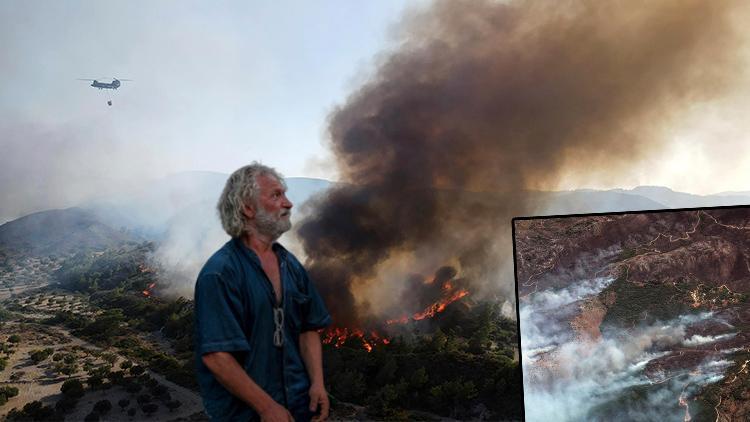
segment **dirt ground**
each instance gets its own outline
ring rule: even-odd
[[[15,347],[15,352],[10,355],[5,369],[0,372],[0,386],[13,386],[19,388],[19,395],[11,398],[0,409],[0,420],[4,420],[8,412],[14,408],[20,409],[27,403],[38,400],[45,405],[53,406],[62,396],[60,389],[66,379],[78,379],[85,383],[88,374],[83,370],[83,364],[87,362],[91,365],[101,365],[106,362],[100,357],[103,352],[116,354],[116,350],[103,350],[87,342],[72,336],[66,329],[33,323],[5,322],[0,329],[0,343],[7,343],[8,337],[16,333],[22,339]],[[147,371],[151,377],[167,388],[172,400],[178,400],[183,404],[171,413],[161,401],[153,400],[160,408],[150,416],[144,414],[136,402],[136,394],[129,393],[120,386],[114,386],[106,390],[87,391],[72,412],[65,416],[67,421],[82,421],[92,410],[95,403],[105,399],[109,400],[113,407],[102,419],[108,421],[138,421],[146,419],[153,421],[192,420],[198,418],[203,409],[200,396],[192,391],[170,382],[160,375]],[[30,356],[31,351],[50,348],[56,352],[74,353],[80,362],[78,372],[70,376],[58,374],[53,368],[55,363],[51,356],[35,365]],[[34,309],[29,311],[44,313],[57,306],[48,306],[50,297],[43,297],[41,309]],[[130,404],[124,411],[117,405],[118,401],[124,398],[130,399]],[[128,417],[126,410],[134,406],[137,412],[134,417]],[[113,368],[118,369],[120,364],[126,359],[118,355]],[[72,308],[79,304],[72,300]],[[58,296],[53,299],[71,299]],[[34,298],[35,305],[38,299]]]

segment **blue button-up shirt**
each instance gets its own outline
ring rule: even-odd
[[[288,408],[296,420],[305,420],[311,417],[308,409],[310,381],[300,354],[299,337],[301,332],[320,329],[330,325],[331,318],[322,300],[303,267],[295,257],[278,243],[273,244],[273,250],[278,258],[282,288],[282,304],[284,311],[284,343],[282,347],[274,346],[273,339],[275,328],[273,310],[277,301],[271,283],[262,268],[259,257],[238,238],[233,238],[208,259],[198,277],[195,289],[195,339],[198,382],[200,386],[206,411],[213,420],[244,421],[260,419],[251,407],[228,392],[216,379],[202,361],[203,354],[222,351],[232,353],[250,377],[276,401]]]

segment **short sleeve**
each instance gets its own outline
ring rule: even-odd
[[[197,352],[200,357],[207,353],[225,351],[223,352],[249,351],[250,347],[240,322],[244,320],[244,315],[240,293],[235,285],[220,274],[212,273],[204,274],[202,273],[197,280],[195,290],[195,331]]]
[[[322,298],[304,268],[300,264],[300,268],[302,275],[303,282],[310,298],[309,305],[306,309],[306,314],[303,319],[301,330],[302,332],[307,331],[317,330],[328,327],[332,323],[332,319],[326,307]]]

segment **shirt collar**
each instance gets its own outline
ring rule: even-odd
[[[255,252],[251,249],[246,246],[239,236],[232,239],[233,246],[242,252],[249,259],[256,264],[260,266],[260,262],[259,258]],[[281,244],[277,242],[273,242],[272,249],[281,263],[285,261],[289,252]]]

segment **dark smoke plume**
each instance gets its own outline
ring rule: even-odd
[[[741,41],[729,20],[741,2],[690,0],[642,1],[437,1],[428,11],[410,17],[404,25],[402,43],[380,65],[374,77],[350,97],[330,118],[330,145],[345,185],[335,188],[316,204],[316,212],[299,229],[311,273],[323,292],[338,326],[362,324],[366,312],[358,312],[352,289],[375,281],[386,260],[405,254],[435,263],[429,275],[442,265],[456,266],[460,277],[472,280],[474,286],[512,292],[510,217],[534,211],[524,191],[552,187],[562,173],[606,171],[613,182],[637,160],[656,153],[666,140],[665,132],[692,103],[717,99],[734,81],[739,62],[736,52]]]

